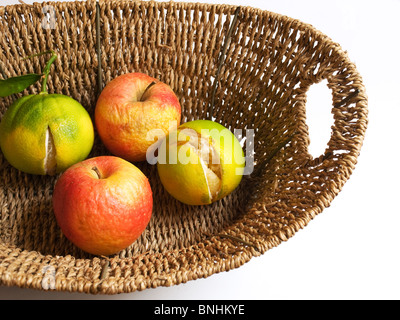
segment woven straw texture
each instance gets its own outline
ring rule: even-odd
[[[57,178],[28,175],[12,168],[0,153],[0,285],[14,286],[63,291],[110,294],[136,291],[152,287],[175,285],[239,267],[253,258],[289,239],[331,203],[355,168],[367,125],[367,98],[360,74],[339,45],[310,25],[282,15],[249,7],[170,2],[112,0],[100,1],[53,3],[0,7],[0,78],[42,71],[46,57],[25,60],[21,58],[48,50],[55,50],[59,56],[52,69],[48,85],[49,92],[68,95],[78,100],[93,115],[97,97],[103,86],[117,76],[129,72],[143,72],[169,84],[179,97],[182,107],[182,122],[215,117],[216,121],[230,128],[254,129],[254,172],[244,177],[240,185],[231,195],[209,206],[188,206],[178,202],[167,194],[160,183],[155,166],[145,162],[136,164],[149,178],[154,194],[154,212],[147,229],[137,241],[128,248],[111,257],[94,256],[81,251],[65,238],[56,223],[51,204],[52,191]],[[308,153],[309,139],[306,117],[306,101],[308,87],[325,79],[332,93],[332,104],[320,108],[331,108],[334,120],[331,137],[324,154],[315,159]],[[0,117],[18,96],[41,92],[39,83],[18,95],[0,100]],[[96,135],[95,146],[90,156],[108,154]],[[52,28],[43,28],[43,22],[53,23]],[[45,21],[45,11],[50,12]],[[45,5],[51,5],[52,12]]]

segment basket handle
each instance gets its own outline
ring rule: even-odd
[[[306,166],[311,167],[315,167],[320,165],[326,160],[330,159],[341,153],[345,153],[350,158],[346,158],[347,164],[353,169],[363,142],[364,135],[367,125],[367,99],[362,84],[351,91],[339,101],[333,104],[332,113],[334,116],[334,122],[332,129],[330,140],[328,142],[328,146],[323,154],[319,157],[307,160]]]

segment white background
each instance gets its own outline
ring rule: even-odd
[[[0,286],[0,299],[288,299],[400,299],[400,256],[399,245],[400,211],[397,201],[400,197],[399,151],[400,99],[398,92],[400,85],[400,43],[399,39],[400,23],[400,0],[362,1],[349,0],[324,2],[319,0],[241,0],[211,1],[199,0],[195,2],[220,3],[251,6],[286,15],[309,23],[342,45],[362,75],[369,99],[369,125],[359,160],[354,173],[331,205],[288,241],[267,252],[261,257],[255,258],[240,268],[169,288],[164,287],[126,294],[112,296],[49,292]],[[328,140],[332,123],[330,94],[327,88],[319,86],[310,91],[307,109],[311,140],[310,152],[317,156],[322,153]],[[0,0],[1,5],[16,4],[18,0]],[[34,0],[24,0],[31,5]]]

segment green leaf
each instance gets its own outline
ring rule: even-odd
[[[42,76],[43,75],[35,74],[29,74],[25,75],[9,78],[5,80],[0,80],[0,97],[6,97],[16,93],[20,93],[21,92],[38,81]]]

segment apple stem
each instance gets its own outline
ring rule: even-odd
[[[147,88],[146,88],[141,97],[140,101],[143,101],[143,98],[145,94],[151,87],[157,83],[158,82],[155,81],[151,82]]]
[[[92,169],[96,174],[99,180],[100,178],[101,180],[101,174],[99,170],[95,165]]]

